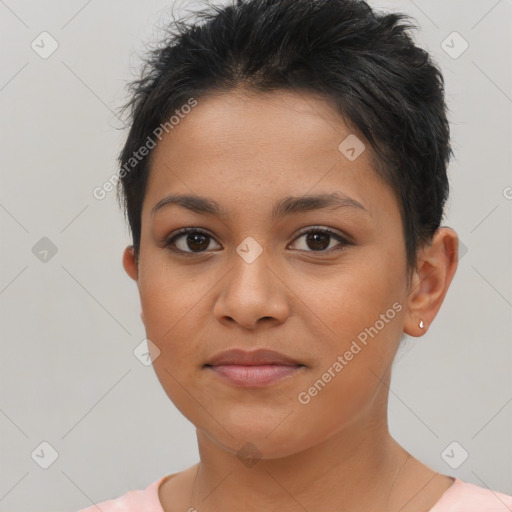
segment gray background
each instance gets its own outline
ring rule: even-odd
[[[136,285],[124,272],[121,261],[123,248],[131,242],[113,191],[101,202],[91,192],[116,172],[116,158],[123,142],[122,124],[112,112],[126,100],[125,83],[138,72],[139,56],[161,33],[159,28],[169,16],[171,1],[64,1],[29,2],[0,0],[0,92],[2,153],[0,203],[2,258],[0,268],[1,343],[0,374],[0,511],[73,511],[147,485],[161,476],[187,468],[198,460],[194,427],[176,409],[162,390],[151,366],[144,366],[132,353],[145,337]],[[510,66],[512,5],[510,0],[371,2],[375,7],[406,12],[415,17],[421,29],[414,36],[442,67],[446,81],[455,159],[449,168],[451,192],[444,224],[455,228],[467,252],[462,251],[459,268],[439,314],[424,337],[409,339],[395,364],[390,396],[390,429],[395,438],[415,456],[438,471],[512,495],[511,258],[512,183],[511,166],[512,71]],[[45,60],[30,45],[46,30],[60,46]],[[46,440],[59,456],[47,470],[39,466],[50,461],[52,450],[39,444]],[[453,58],[463,42],[451,35],[456,30],[470,46],[459,57]],[[461,460],[464,449],[470,456],[455,469],[447,465]],[[48,238],[58,251],[54,255],[40,252],[49,246]],[[452,47],[452,57],[441,46],[444,40]],[[182,0],[181,8],[194,5]]]

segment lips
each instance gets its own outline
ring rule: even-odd
[[[272,350],[264,349],[258,349],[250,352],[239,349],[233,349],[221,352],[214,356],[205,366],[237,365],[238,366],[264,366],[269,365],[292,366],[303,366],[301,363],[281,353]]]
[[[205,369],[212,372],[230,385],[245,388],[259,388],[285,381],[287,377],[300,374],[306,367],[294,359],[276,351],[265,349],[260,349],[249,352],[239,349],[233,349],[216,354],[208,363],[204,365]]]

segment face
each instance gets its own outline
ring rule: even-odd
[[[147,337],[153,344],[154,368],[165,391],[179,410],[206,436],[233,453],[249,442],[257,447],[263,458],[281,457],[311,447],[349,427],[384,421],[387,390],[381,381],[392,362],[402,334],[407,295],[405,245],[398,204],[393,192],[372,169],[369,144],[359,156],[342,144],[352,131],[323,99],[290,92],[275,92],[255,97],[234,93],[199,99],[197,105],[156,147],[142,212],[141,248],[138,269],[128,248],[125,252],[125,269],[137,281]],[[261,386],[243,386],[228,381],[206,365],[217,353],[234,348],[250,351],[262,348],[277,351],[301,364],[283,377]],[[169,202],[152,213],[153,207],[171,194],[198,196],[216,204],[221,212],[205,211],[197,206]],[[327,205],[315,202],[295,202],[291,199],[333,194],[344,201]],[[187,227],[192,233],[177,233]]]

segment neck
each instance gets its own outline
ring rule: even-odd
[[[378,511],[387,510],[397,482],[410,455],[389,435],[386,415],[380,423],[370,418],[354,423],[331,436],[324,442],[289,456],[275,459],[256,459],[252,465],[244,464],[237,455],[215,443],[201,431],[197,431],[200,459],[191,492],[190,506],[202,512],[218,510],[231,511],[242,509],[249,511],[295,511],[301,508],[308,510],[334,510],[342,508],[353,511]]]

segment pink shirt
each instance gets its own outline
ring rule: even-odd
[[[454,482],[443,494],[436,504],[428,512],[512,512],[512,496],[465,482],[455,478]],[[78,511],[79,512],[121,512],[164,512],[158,496],[158,490],[161,483],[166,479],[176,475],[176,473],[161,478],[155,481],[142,490],[133,490],[115,499],[108,500]]]

